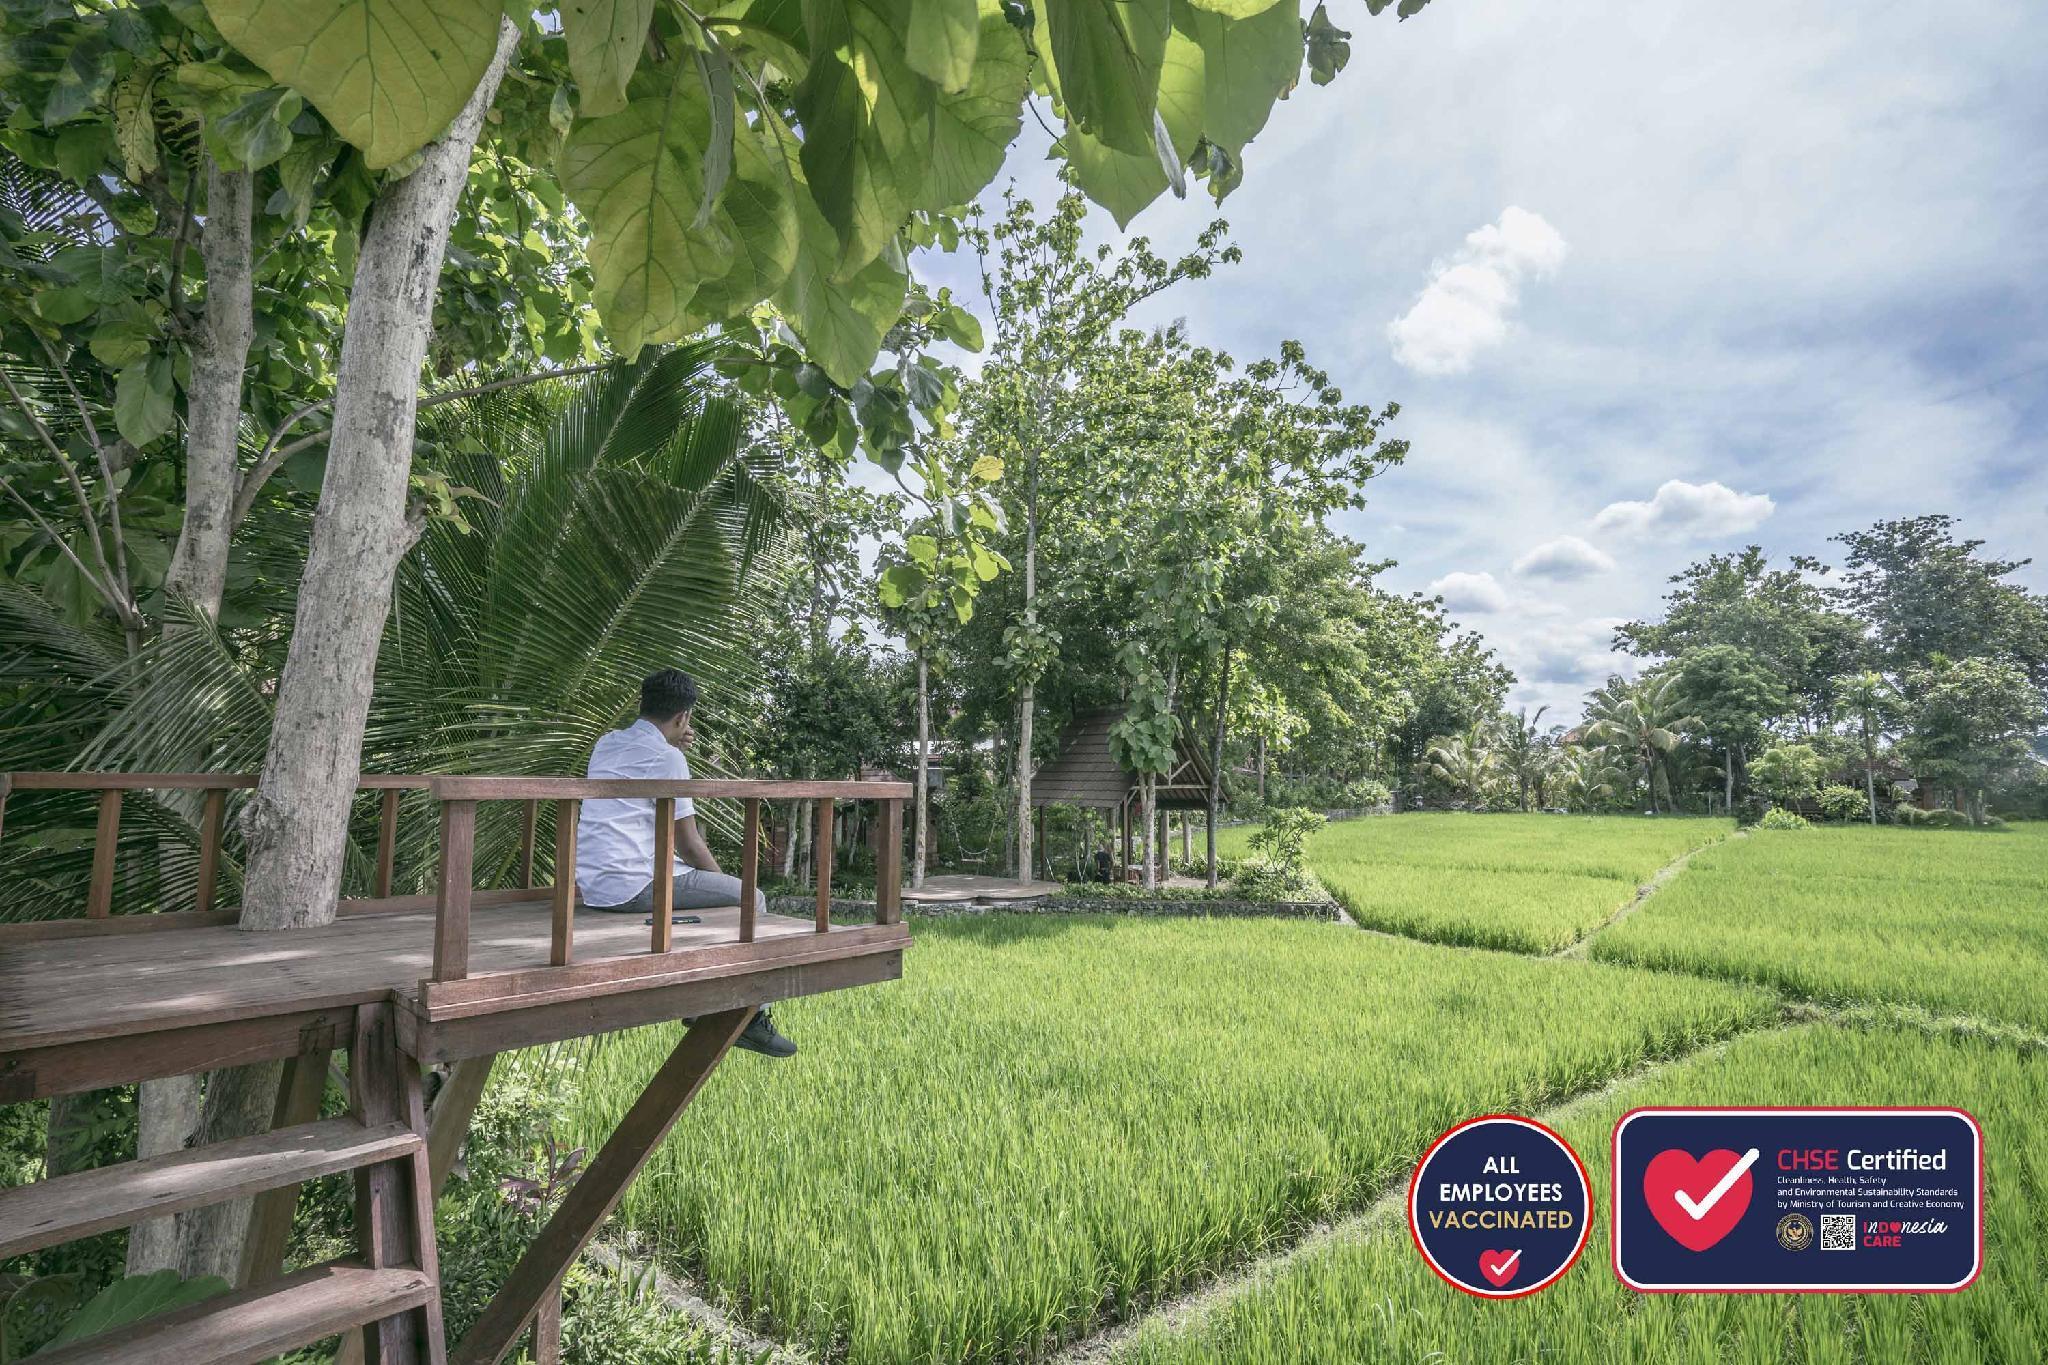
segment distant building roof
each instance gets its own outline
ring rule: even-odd
[[[1059,756],[1039,768],[1032,779],[1032,804],[1068,803],[1096,807],[1118,806],[1138,790],[1138,776],[1118,764],[1111,751],[1110,728],[1124,715],[1122,708],[1104,708],[1080,714],[1063,734]],[[1207,807],[1210,767],[1198,748],[1184,735],[1177,740],[1174,768],[1160,779],[1155,796],[1161,809],[1199,809]]]

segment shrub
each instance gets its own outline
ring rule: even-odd
[[[1758,822],[1756,828],[1767,830],[1803,830],[1811,828],[1810,822],[1796,813],[1783,808],[1773,808]]]
[[[1830,784],[1821,789],[1818,796],[1818,805],[1824,818],[1833,821],[1855,821],[1868,819],[1870,808],[1866,793],[1858,788],[1842,784]]]
[[[1309,837],[1328,822],[1323,815],[1296,806],[1270,810],[1262,827],[1249,837],[1251,855],[1241,866],[1232,886],[1249,899],[1275,900],[1294,899],[1306,893],[1311,885],[1306,872],[1306,854]]]
[[[1826,762],[1811,746],[1803,744],[1779,744],[1759,755],[1750,765],[1750,779],[1756,788],[1775,803],[1782,805],[1793,804],[1812,794],[1826,771]]]

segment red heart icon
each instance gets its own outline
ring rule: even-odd
[[[1661,1227],[1680,1244],[1695,1252],[1704,1251],[1721,1241],[1736,1226],[1749,1205],[1753,1180],[1747,1168],[1722,1191],[1719,1184],[1744,1157],[1727,1149],[1716,1149],[1697,1159],[1681,1149],[1667,1149],[1652,1159],[1645,1171],[1642,1189],[1649,1209]],[[1690,1209],[1680,1203],[1681,1193]]]
[[[1479,1268],[1486,1279],[1496,1287],[1502,1287],[1515,1277],[1520,1263],[1520,1250],[1484,1250],[1479,1257]]]

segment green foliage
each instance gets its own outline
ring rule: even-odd
[[[1817,799],[1822,816],[1827,820],[1841,822],[1867,819],[1870,812],[1870,804],[1866,793],[1861,789],[1843,784],[1829,784],[1820,789]]]
[[[102,1289],[82,1308],[48,1344],[54,1346],[70,1343],[227,1292],[230,1286],[221,1278],[209,1275],[184,1280],[175,1271],[165,1270],[149,1274],[123,1277]]]
[[[899,982],[779,1004],[777,1023],[806,1047],[802,1066],[731,1065],[693,1102],[684,1136],[660,1148],[622,1202],[618,1224],[694,1270],[711,1291],[797,1349],[833,1350],[852,1365],[920,1359],[993,1361],[1041,1352],[1101,1311],[1125,1315],[1156,1296],[1236,1265],[1320,1220],[1369,1203],[1447,1123],[1473,1112],[1530,1111],[1631,1067],[1772,1016],[1767,996],[1686,978],[1456,952],[1294,920],[1060,916],[943,918],[918,925],[917,968]],[[563,1119],[584,1143],[609,1130],[677,1034],[667,1026],[620,1035],[583,1067]]]
[[[1810,745],[1788,743],[1776,745],[1760,754],[1750,765],[1750,778],[1757,790],[1773,802],[1788,805],[1796,804],[1813,796],[1826,772],[1826,762]]]
[[[1763,817],[1756,823],[1755,828],[1768,831],[1777,830],[1806,830],[1813,827],[1803,816],[1782,807],[1774,807],[1764,813]]]

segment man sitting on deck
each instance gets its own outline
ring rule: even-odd
[[[586,799],[578,828],[576,878],[581,902],[594,911],[652,915],[656,806],[652,799]],[[698,698],[695,682],[679,669],[664,669],[642,681],[640,715],[631,726],[604,734],[596,744],[586,772],[591,779],[648,779],[686,781],[692,777],[684,750],[693,739],[692,712]],[[675,803],[673,905],[677,910],[739,904],[740,879],[723,873],[697,827],[692,799],[680,796]],[[735,1045],[774,1058],[792,1057],[798,1048],[776,1029],[765,1006],[758,1011]],[[765,914],[765,897],[756,889],[756,914]]]

